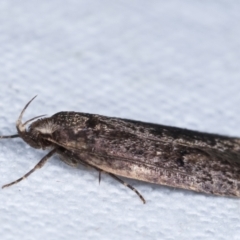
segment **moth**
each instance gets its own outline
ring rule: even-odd
[[[59,155],[62,161],[71,166],[76,167],[80,164],[91,167],[99,172],[99,180],[100,182],[102,172],[106,173],[135,192],[145,204],[143,196],[133,187],[122,180],[119,176],[140,180],[148,182],[210,194],[235,197],[240,197],[240,139],[236,138],[172,127],[138,121],[77,112],[59,112],[50,117],[37,116],[23,123],[22,118],[25,111],[31,102],[32,102],[36,96],[28,102],[22,111],[16,123],[17,134],[8,136],[1,136],[0,138],[15,138],[20,137],[33,148],[42,149],[50,149],[49,153],[40,160],[35,167],[23,176],[15,181],[3,186],[3,188],[8,187],[19,182],[41,167],[54,155]]]

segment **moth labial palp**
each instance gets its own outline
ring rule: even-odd
[[[101,179],[101,172],[106,173],[135,192],[145,204],[145,199],[136,189],[122,180],[118,176],[139,180],[152,183],[190,190],[198,192],[223,196],[240,197],[240,139],[236,137],[230,137],[184,129],[120,118],[108,117],[100,115],[77,112],[59,112],[50,117],[37,116],[22,124],[22,117],[29,104],[33,101],[35,97],[29,101],[22,111],[16,123],[17,134],[8,136],[0,136],[0,138],[13,138],[20,137],[33,148],[50,149],[50,152],[30,171],[21,178],[9,184],[2,186],[7,187],[19,182],[44,165],[50,157],[56,154],[60,155],[60,159],[70,166],[82,165],[91,167],[99,172],[99,183]]]

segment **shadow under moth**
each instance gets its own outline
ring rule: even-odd
[[[190,130],[131,120],[109,117],[93,114],[74,112],[59,112],[50,117],[39,116],[22,123],[22,117],[26,109],[36,96],[29,101],[22,111],[16,123],[17,134],[8,136],[0,136],[0,138],[15,138],[20,137],[33,148],[50,149],[49,153],[41,159],[33,169],[17,180],[3,186],[3,188],[8,187],[19,182],[41,167],[55,154],[59,155],[61,160],[75,168],[79,164],[91,167],[99,172],[99,182],[101,177],[102,172],[106,173],[135,192],[145,204],[143,196],[133,187],[122,180],[118,176],[140,180],[152,183],[158,184],[200,192],[224,196],[240,197],[240,139],[237,138],[199,132]]]

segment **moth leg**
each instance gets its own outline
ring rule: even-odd
[[[36,170],[40,168],[46,163],[48,159],[56,153],[56,149],[54,149],[52,150],[37,163],[37,165],[22,177],[13,182],[10,183],[2,186],[2,188],[8,187],[17,183],[21,181],[26,178]]]
[[[66,164],[72,167],[76,168],[78,164],[76,160],[75,162],[75,160],[70,158],[66,156],[59,155],[59,159],[65,163]]]
[[[124,181],[113,174],[108,172],[104,171],[101,169],[86,162],[82,160],[81,159],[81,163],[83,163],[97,170],[98,172],[99,170],[99,180],[100,178],[99,182],[101,179],[101,172],[105,172],[106,173],[116,180],[121,183],[125,186],[129,188],[137,194],[144,204],[146,203],[145,199],[143,197],[134,187],[129,184],[125,182]]]
[[[105,172],[108,174],[113,178],[124,185],[125,186],[129,188],[137,194],[144,204],[146,203],[145,199],[143,197],[134,187],[129,184],[125,182],[124,181],[113,174],[108,172]]]
[[[102,170],[99,170],[99,186],[101,181],[101,176]]]

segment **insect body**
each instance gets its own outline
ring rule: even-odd
[[[50,157],[56,154],[60,155],[60,159],[72,166],[76,166],[80,164],[91,167],[99,171],[99,173],[104,172],[133,190],[141,199],[145,203],[144,199],[140,193],[130,185],[126,183],[117,176],[121,176],[153,183],[218,195],[240,197],[240,139],[178,128],[124,119],[115,118],[92,114],[73,112],[59,112],[48,118],[36,119],[42,116],[31,119],[22,124],[22,117],[25,110],[34,98],[25,106],[18,119],[16,125],[18,134],[9,136],[1,136],[0,138],[11,138],[20,137],[33,148],[50,149],[49,153],[30,171],[21,178],[9,184],[2,186],[7,187],[21,181],[32,173],[38,168],[42,167]]]

